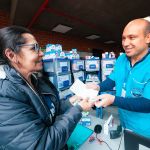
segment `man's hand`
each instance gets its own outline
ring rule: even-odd
[[[100,86],[98,85],[94,82],[89,82],[91,83],[86,83],[86,86],[87,88],[95,90],[100,91]]]
[[[98,107],[106,107],[112,104],[113,104],[114,100],[115,100],[115,96],[108,94],[104,94],[97,96],[95,99],[95,106]]]

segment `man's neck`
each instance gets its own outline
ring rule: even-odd
[[[148,52],[148,49],[146,52],[145,50],[142,54],[134,56],[135,57],[131,57],[131,65],[134,66],[134,64],[142,59]]]

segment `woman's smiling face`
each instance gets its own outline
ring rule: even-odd
[[[17,55],[18,67],[18,69],[17,70],[22,73],[29,74],[34,73],[32,72],[37,72],[41,70],[42,70],[43,64],[42,66],[42,61],[43,53],[40,49],[38,44],[34,36],[28,33],[24,33],[22,36],[25,38],[26,42],[25,44],[19,45],[17,46],[21,49],[20,50],[16,55]]]

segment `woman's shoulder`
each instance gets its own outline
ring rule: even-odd
[[[21,82],[17,82],[18,78],[16,76],[14,77],[11,73],[11,72],[13,69],[10,71],[10,69],[8,65],[0,65],[0,96],[5,97],[20,97],[20,94],[21,96],[23,91],[19,88],[19,86]]]
[[[19,101],[25,101],[26,98],[27,100],[27,96],[23,90],[16,84],[15,84],[11,81],[7,79],[0,79],[0,97],[3,97]]]

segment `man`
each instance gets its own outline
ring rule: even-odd
[[[123,127],[132,130],[137,133],[150,138],[150,54],[148,46],[150,42],[150,22],[144,19],[135,19],[127,24],[123,32],[122,37],[122,45],[125,51],[125,54],[121,55],[116,62],[114,70],[110,76],[103,82],[99,86],[95,84],[88,84],[87,87],[95,89],[102,91],[106,91],[112,89],[115,85],[116,89],[116,96],[108,94],[104,94],[97,97],[96,100],[100,99],[101,101],[94,102],[97,107],[101,106],[105,107],[113,103],[120,107],[119,112],[121,123]]]

